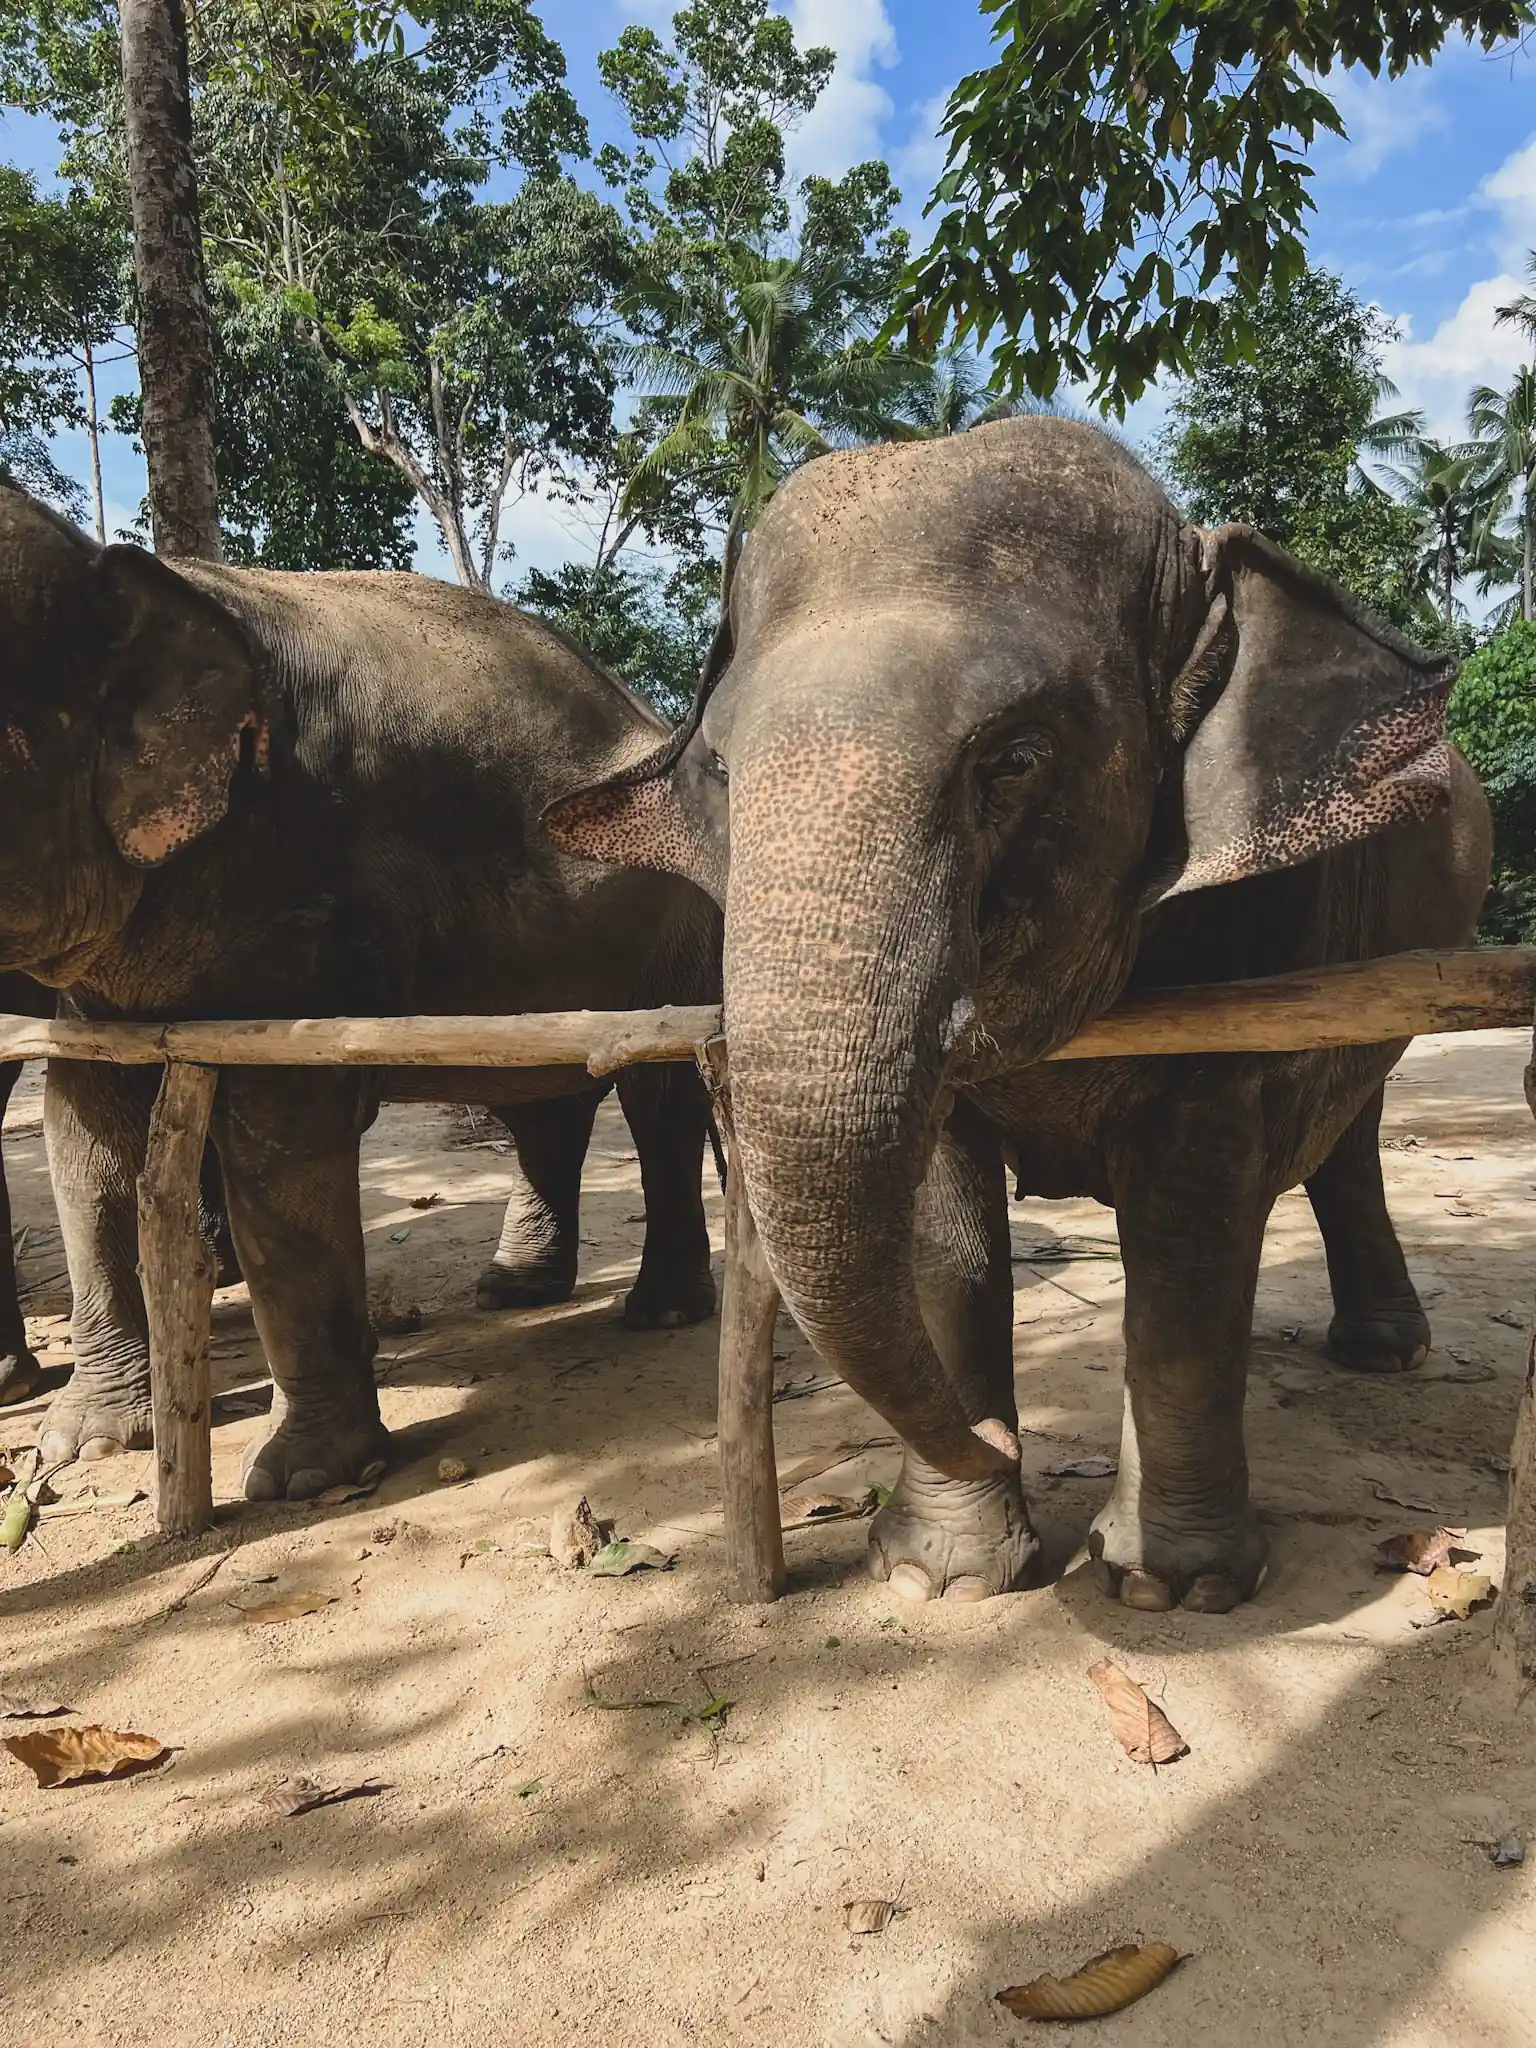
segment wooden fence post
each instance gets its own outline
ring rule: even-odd
[[[199,1179],[209,1118],[218,1080],[217,1069],[169,1061],[152,1115],[145,1163],[138,1187],[141,1279],[148,1321],[159,1527],[168,1536],[199,1534],[212,1524],[210,1376],[208,1349],[215,1258],[200,1229]]]
[[[1536,1340],[1534,1336],[1528,1353],[1525,1383],[1509,1460],[1505,1571],[1494,1619],[1492,1666],[1495,1682],[1510,1706],[1517,1706],[1536,1691]],[[1536,1040],[1533,1036],[1532,1062],[1525,1071],[1525,1095],[1532,1114],[1536,1117]]]
[[[729,1148],[726,1193],[725,1263],[720,1335],[717,1431],[721,1463],[726,1557],[731,1599],[746,1604],[766,1604],[782,1596],[786,1580],[773,1434],[773,1335],[780,1297],[764,1257],[748,1201],[731,1119],[725,1041],[716,1037],[700,1048],[700,1065]]]

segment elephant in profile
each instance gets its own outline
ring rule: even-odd
[[[267,572],[159,560],[133,547],[99,547],[24,492],[0,485],[0,965],[65,992],[66,1007],[92,1018],[505,1013],[717,1000],[720,916],[706,894],[685,879],[592,867],[550,840],[540,814],[556,795],[654,751],[666,731],[657,717],[562,634],[505,604],[408,574]],[[248,1496],[307,1498],[387,1452],[373,1379],[358,1188],[358,1143],[382,1099],[484,1103],[512,1128],[525,1182],[480,1295],[498,1301],[560,1298],[574,1283],[581,1164],[603,1083],[560,1069],[226,1069],[211,1120],[234,1243],[277,1390],[274,1430],[246,1469]],[[74,1378],[53,1400],[42,1439],[49,1460],[148,1444],[150,1404],[134,1198],[156,1079],[152,1072],[54,1060],[48,1076],[44,1129],[73,1293]],[[648,1231],[625,1319],[643,1328],[701,1320],[715,1301],[700,1178],[708,1100],[693,1067],[627,1069],[616,1084],[639,1153]]]
[[[1116,1209],[1125,1270],[1125,1407],[1117,1483],[1088,1540],[1103,1588],[1132,1607],[1226,1611],[1257,1589],[1267,1548],[1250,1496],[1242,1413],[1254,1294],[1266,1219],[1279,1193],[1304,1181],[1328,1251],[1336,1358],[1363,1371],[1411,1369],[1426,1353],[1429,1331],[1385,1207],[1376,1141],[1383,1082],[1406,1042],[1301,1053],[1040,1062],[1126,991],[1256,976],[1469,939],[1489,880],[1490,828],[1482,791],[1443,735],[1454,663],[1425,655],[1248,527],[1193,528],[1122,445],[1081,423],[1028,417],[936,442],[828,455],[781,488],[750,540],[731,602],[730,631],[685,728],[647,762],[571,796],[547,815],[551,835],[574,852],[691,875],[725,909],[725,1023],[744,1184],[774,1281],[821,1358],[905,1439],[902,1474],[871,1530],[873,1569],[916,1596],[980,1597],[1027,1582],[1038,1548],[1019,1481],[1006,1171],[1024,1195],[1088,1195]]]

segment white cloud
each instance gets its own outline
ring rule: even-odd
[[[1428,433],[1436,439],[1453,441],[1466,438],[1466,399],[1473,384],[1507,385],[1525,358],[1527,346],[1518,328],[1494,325],[1497,306],[1510,302],[1522,288],[1520,280],[1508,272],[1474,283],[1454,312],[1423,341],[1413,340],[1410,322],[1403,322],[1405,337],[1386,349],[1384,367],[1401,392],[1403,405],[1423,409]]]
[[[1528,287],[1529,279],[1519,276],[1536,241],[1536,139],[1536,134],[1480,182],[1472,198],[1472,208],[1495,217],[1488,243],[1500,270],[1472,285],[1454,311],[1424,340],[1414,339],[1410,322],[1402,320],[1403,338],[1386,351],[1385,369],[1400,388],[1404,403],[1424,410],[1430,435],[1446,441],[1465,438],[1467,393],[1474,384],[1506,385],[1528,357],[1529,343],[1517,327],[1495,325],[1496,310]]]
[[[1523,147],[1510,156],[1479,185],[1476,199],[1499,212],[1504,239],[1525,249],[1536,243],[1536,133]]]
[[[832,78],[812,111],[788,138],[787,158],[796,176],[815,174],[836,178],[854,164],[883,154],[882,127],[895,111],[889,94],[871,75],[874,68],[889,69],[900,60],[896,37],[883,0],[792,0],[787,10],[800,48],[831,46],[838,54]]]
[[[924,204],[944,169],[948,154],[949,139],[939,133],[950,95],[948,91],[941,91],[913,109],[911,132],[907,141],[894,152],[893,168],[911,210]]]
[[[1450,126],[1445,109],[1434,99],[1429,78],[1421,69],[1396,78],[1375,78],[1359,70],[1344,70],[1323,82],[1344,120],[1350,142],[1338,166],[1343,176],[1361,182],[1374,176],[1391,156],[1416,146],[1427,136]]]

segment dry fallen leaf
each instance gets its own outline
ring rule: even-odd
[[[1421,1512],[1438,1516],[1441,1511],[1431,1504],[1396,1494],[1387,1489],[1381,1482],[1372,1482],[1372,1494],[1379,1500],[1417,1512]]]
[[[371,1797],[387,1789],[382,1780],[370,1779],[343,1786],[322,1786],[314,1780],[303,1776],[284,1777],[261,1794],[261,1804],[286,1817],[295,1817],[320,1807],[358,1797]]]
[[[1117,1459],[1101,1455],[1091,1455],[1072,1459],[1060,1460],[1045,1467],[1047,1477],[1101,1478],[1114,1475],[1118,1471]]]
[[[613,1523],[598,1521],[584,1494],[572,1505],[563,1505],[556,1509],[552,1518],[548,1548],[550,1555],[561,1568],[571,1570],[580,1569],[589,1563],[612,1535]]]
[[[878,1501],[873,1488],[868,1488],[857,1498],[814,1492],[802,1492],[785,1500],[783,1512],[791,1521],[860,1516],[872,1511]]]
[[[439,1460],[437,1468],[437,1478],[441,1484],[458,1484],[470,1477],[470,1468],[466,1462],[456,1457],[445,1457]]]
[[[39,1787],[47,1788],[87,1780],[122,1776],[155,1763],[171,1752],[158,1739],[138,1732],[113,1730],[94,1723],[81,1726],[62,1727],[0,1738],[6,1748],[34,1772]]]
[[[845,1924],[848,1931],[854,1934],[881,1934],[888,1928],[895,1916],[897,1909],[895,1902],[884,1899],[858,1899],[845,1904]]]
[[[1524,1864],[1526,1853],[1524,1842],[1518,1837],[1510,1833],[1488,1849],[1490,1859],[1497,1868],[1517,1868]]]
[[[438,1193],[435,1192],[415,1197],[410,1199],[409,1206],[415,1210],[425,1210],[433,1208],[441,1204],[444,1198]]]
[[[1131,1760],[1161,1766],[1189,1753],[1189,1747],[1159,1707],[1111,1660],[1104,1657],[1090,1667],[1087,1674],[1104,1699],[1114,1734]]]
[[[592,1576],[624,1576],[641,1569],[667,1570],[673,1562],[672,1556],[648,1544],[628,1539],[621,1539],[606,1543],[589,1561],[587,1569]]]
[[[1027,1984],[999,1992],[996,1999],[1017,2017],[1035,2020],[1079,2020],[1106,2016],[1134,2003],[1162,1982],[1181,1960],[1179,1952],[1164,1942],[1115,1947],[1100,1954],[1064,1980],[1044,1974]]]
[[[1496,1591],[1493,1581],[1487,1575],[1467,1572],[1446,1564],[1435,1569],[1426,1580],[1426,1590],[1432,1604],[1443,1614],[1465,1619],[1478,1609],[1491,1601]]]
[[[317,1612],[338,1599],[337,1594],[316,1590],[297,1590],[278,1598],[237,1608],[247,1623],[268,1624],[290,1621]]]
[[[1380,1542],[1373,1551],[1376,1570],[1407,1572],[1427,1577],[1439,1567],[1449,1562],[1452,1551],[1460,1546],[1465,1531],[1440,1527],[1431,1532],[1415,1531],[1395,1535]]]
[[[375,1460],[363,1469],[355,1482],[339,1484],[325,1489],[306,1505],[335,1505],[366,1497],[375,1492],[386,1470],[385,1460]]]
[[[70,1713],[74,1710],[66,1705],[50,1698],[36,1699],[26,1696],[0,1690],[0,1718],[49,1718]]]

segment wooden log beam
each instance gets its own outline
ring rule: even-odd
[[[1502,1704],[1510,1710],[1536,1703],[1536,1340],[1533,1336],[1528,1349],[1526,1374],[1509,1461],[1505,1569],[1494,1617],[1491,1663],[1494,1682]],[[1536,1117],[1536,1040],[1533,1036],[1532,1060],[1525,1070],[1525,1096],[1532,1113]]]
[[[208,1123],[218,1077],[213,1069],[173,1062],[167,1066],[151,1120],[144,1168],[138,1184],[140,1271],[148,1322],[159,1528],[170,1536],[196,1535],[212,1522],[210,1375],[208,1349],[215,1259],[199,1228],[199,1180]]]
[[[600,1076],[632,1063],[691,1060],[700,1045],[721,1031],[721,1012],[709,1006],[675,1006],[650,1011],[276,1020],[192,1020],[168,1024],[0,1017],[0,1060],[60,1057],[146,1065],[173,1059],[214,1065],[525,1066],[580,1064]],[[1160,990],[1129,999],[1047,1057],[1057,1060],[1203,1052],[1287,1051],[1386,1041],[1420,1034],[1528,1025],[1536,992],[1536,947],[1414,952],[1251,981]]]
[[[780,1297],[762,1250],[747,1198],[737,1147],[730,1141],[726,1189],[725,1260],[719,1354],[717,1436],[720,1453],[729,1598],[744,1604],[768,1604],[782,1596],[786,1579],[773,1430],[773,1337]],[[722,1131],[730,1137],[730,1107],[724,1039],[716,1038],[699,1048],[699,1061]]]

